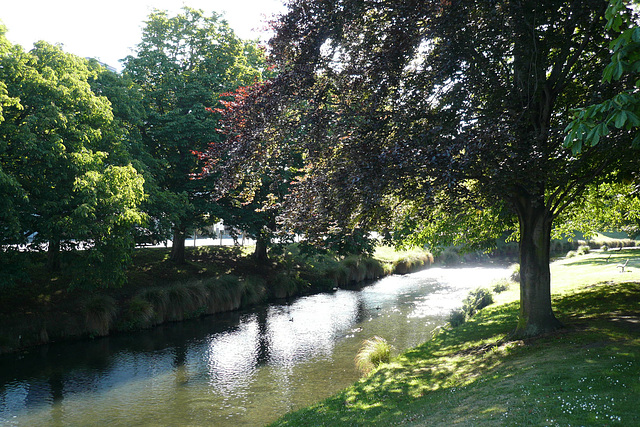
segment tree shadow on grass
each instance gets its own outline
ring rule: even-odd
[[[595,266],[610,265],[613,267],[628,260],[629,260],[629,267],[633,266],[640,267],[640,251],[635,249],[626,249],[622,250],[612,250],[605,252],[601,252],[594,256],[593,254],[586,256],[578,256],[564,261],[563,265],[567,267],[580,266]]]

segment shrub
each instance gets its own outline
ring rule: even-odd
[[[521,282],[520,281],[520,266],[517,262],[516,264],[512,264],[510,267],[511,272],[510,277],[511,280],[517,283]]]
[[[413,261],[411,258],[407,257],[403,257],[399,259],[394,263],[394,273],[397,274],[401,274],[399,275],[410,273],[413,268]]]
[[[112,322],[116,316],[117,310],[116,301],[111,297],[104,295],[94,295],[85,300],[82,306],[83,311],[85,315],[85,319],[87,330],[91,335],[100,336],[108,335]]]
[[[505,291],[509,288],[510,284],[509,280],[505,279],[498,279],[500,280],[496,280],[493,284],[492,291],[495,293],[500,293]]]
[[[466,316],[465,312],[461,309],[455,309],[450,312],[448,319],[449,324],[453,327],[457,327],[465,323],[466,321]]]
[[[168,293],[166,289],[160,288],[150,288],[141,292],[139,295],[140,298],[147,301],[152,305],[154,314],[154,323],[161,323],[165,321],[167,316],[169,303]]]
[[[577,255],[585,255],[589,253],[590,251],[590,247],[587,245],[582,245],[578,247],[577,252],[576,250]]]
[[[233,310],[234,308],[234,289],[238,287],[238,278],[234,276],[222,276],[228,279],[218,278],[205,282],[205,286],[208,291],[208,305],[207,312],[210,314]]]
[[[567,252],[566,257],[567,258],[572,258],[576,256],[577,256],[577,252],[572,250],[572,251]]]
[[[241,306],[245,307],[254,305],[263,301],[264,301],[266,294],[266,283],[265,279],[259,276],[247,276],[241,283],[242,294],[241,297]]]
[[[375,336],[373,338],[365,340],[357,354],[356,359],[355,359],[357,368],[365,375],[369,373],[374,369],[383,363],[387,363],[390,361],[391,347],[389,343],[383,338]]]
[[[438,261],[445,265],[451,265],[460,264],[461,258],[458,252],[455,248],[446,248],[437,258]]]
[[[138,327],[146,327],[151,325],[155,316],[153,304],[140,296],[134,296],[128,303],[124,315],[124,329],[132,329]]]
[[[365,277],[367,280],[371,280],[379,278],[383,276],[385,271],[383,266],[379,260],[372,258],[368,257],[361,260],[364,266],[365,272]]]
[[[362,262],[360,256],[353,255],[345,258],[342,262],[344,266],[348,269],[349,273],[349,281],[358,283],[362,281],[366,278],[366,268]]]
[[[602,245],[600,249],[604,252],[608,251],[609,247],[609,246],[605,244],[606,245]]]
[[[282,272],[277,274],[270,286],[272,293],[275,298],[286,298],[295,295],[298,291],[300,279],[296,277],[290,273],[286,272]]]
[[[463,302],[462,310],[465,312],[468,317],[472,317],[476,313],[483,308],[493,303],[493,297],[491,291],[485,288],[478,288],[471,291],[468,295]]]
[[[334,286],[338,287],[347,285],[349,281],[349,270],[344,264],[338,264],[334,266],[327,269],[326,274],[327,277],[334,282]]]

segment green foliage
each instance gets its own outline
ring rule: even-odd
[[[514,282],[507,279],[500,279],[495,281],[492,284],[491,291],[496,294],[501,293],[509,289],[510,285]]]
[[[479,311],[485,307],[493,303],[493,297],[492,293],[489,289],[483,288],[477,288],[477,289],[470,291],[467,297],[463,300],[463,304],[462,309],[468,317],[472,317],[474,315]]]
[[[450,312],[448,318],[448,322],[451,326],[452,327],[457,327],[465,323],[466,321],[466,312],[461,309],[455,309]]]
[[[582,245],[580,246],[579,246],[576,252],[577,255],[584,255],[589,253],[590,251],[590,247],[587,245]]]
[[[520,264],[515,263],[517,264],[513,264],[508,268],[511,270],[510,279],[515,282],[519,283],[520,281]]]
[[[640,29],[637,18],[637,9],[630,8],[625,0],[610,0],[605,15],[607,22],[607,28],[614,31],[619,35],[614,40],[610,41],[608,46],[611,51],[611,61],[604,70],[602,77],[603,81],[609,83],[613,81],[624,81],[625,89],[612,97],[600,103],[576,110],[574,119],[566,128],[567,135],[564,144],[571,147],[574,153],[579,153],[585,147],[591,147],[596,145],[610,133],[614,130],[633,131],[632,147],[640,147],[640,101],[637,90],[640,86],[638,75],[640,71]]]
[[[194,153],[204,151],[208,144],[223,141],[223,136],[217,131],[220,115],[213,109],[220,106],[219,95],[262,78],[260,69],[264,67],[264,59],[255,43],[241,41],[222,18],[215,13],[208,17],[201,11],[184,7],[182,13],[169,17],[166,11],[155,10],[149,16],[143,29],[142,39],[133,55],[124,59],[124,75],[139,87],[142,96],[141,102],[146,113],[142,142],[153,161],[148,164],[147,173],[151,175],[155,187],[148,205],[153,222],[170,223],[173,230],[174,249],[172,260],[184,262],[183,244],[187,230],[214,219],[207,215],[212,209],[209,196],[214,189],[213,179],[192,179],[200,172],[203,165]]]
[[[391,354],[391,346],[385,339],[378,336],[372,338],[364,341],[355,359],[357,368],[365,375],[367,375],[376,368],[385,363],[389,363]]]
[[[568,258],[572,258],[577,256],[577,254],[578,256],[577,251],[571,251],[567,252],[566,256],[564,257]]]
[[[82,307],[85,317],[86,327],[89,333],[90,334],[96,336],[104,336],[108,334],[117,313],[117,308],[116,301],[110,296],[97,294],[88,298],[83,302]]]

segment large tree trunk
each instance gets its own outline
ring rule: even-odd
[[[520,234],[520,312],[516,335],[524,337],[537,335],[555,330],[562,326],[553,313],[551,302],[550,272],[549,263],[550,238],[552,218],[541,198],[535,199],[527,195],[519,197],[516,206],[519,218]]]
[[[60,250],[61,248],[59,240],[50,240],[48,244],[47,255],[47,266],[49,271],[59,271],[61,268]]]
[[[185,231],[186,230],[174,229],[173,237],[172,246],[170,254],[170,260],[179,264],[185,264],[185,242],[186,238]]]
[[[267,251],[269,243],[269,239],[262,236],[258,235],[256,239],[256,245],[255,250],[253,256],[255,260],[258,264],[265,264],[268,260],[268,255]]]

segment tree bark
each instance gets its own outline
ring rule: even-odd
[[[172,246],[170,254],[170,260],[176,263],[181,264],[185,264],[185,242],[186,238],[185,234],[185,230],[174,229],[173,237]]]
[[[256,245],[255,250],[253,256],[255,261],[260,264],[265,264],[268,260],[268,254],[267,252],[269,241],[270,240],[261,236],[256,237]]]
[[[50,240],[48,244],[47,255],[47,266],[49,271],[58,271],[61,269],[60,248],[60,241],[56,240]]]
[[[527,195],[518,197],[516,208],[518,213],[520,230],[520,311],[517,329],[514,335],[522,337],[533,336],[559,329],[562,325],[556,318],[551,307],[551,294],[549,261],[550,241],[552,218],[545,205],[542,197],[536,198]]]

